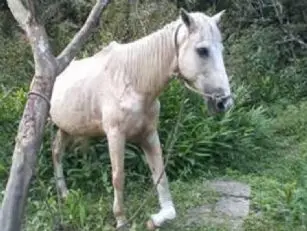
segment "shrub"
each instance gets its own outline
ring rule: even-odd
[[[180,122],[180,128],[176,135],[176,143],[171,154],[168,170],[173,177],[178,176],[187,177],[194,174],[207,172],[211,166],[219,166],[219,168],[232,167],[245,171],[253,171],[252,161],[259,160],[264,152],[268,152],[268,148],[273,146],[269,138],[273,132],[271,120],[265,114],[265,109],[261,107],[257,107],[250,109],[243,106],[248,96],[246,87],[241,86],[234,90],[237,95],[235,108],[227,113],[213,117],[206,117],[206,110],[202,99],[198,96],[191,94],[187,97],[183,95],[183,89],[176,84],[171,86],[162,98],[162,107],[160,132],[165,145],[167,135],[175,125],[177,116],[173,115],[179,112],[178,108],[180,101],[185,103],[184,110],[182,118]]]
[[[4,37],[0,34],[0,45],[1,43],[0,50],[0,87],[8,90],[12,87],[22,87],[26,84],[30,84],[31,76],[33,69],[33,60],[30,47],[25,41],[21,39],[20,35],[16,34],[11,37]]]
[[[15,141],[16,132],[18,128],[19,122],[26,98],[26,94],[24,89],[20,89],[16,90],[13,89],[5,91],[5,90],[0,91],[0,140],[0,178],[5,178],[6,179],[11,161],[11,155]]]

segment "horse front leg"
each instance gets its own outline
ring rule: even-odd
[[[124,209],[123,198],[124,182],[125,178],[124,173],[124,158],[125,140],[125,136],[116,128],[110,129],[107,133],[107,137],[110,157],[111,161],[112,169],[112,180],[114,191],[113,213],[116,219],[117,224],[115,228],[119,228],[126,224],[126,219]]]
[[[161,226],[165,221],[174,219],[176,217],[176,213],[170,192],[169,187],[168,180],[166,174],[164,170],[164,165],[162,155],[162,151],[160,142],[157,130],[156,129],[150,133],[141,144],[142,148],[145,153],[148,164],[152,173],[152,177],[155,184],[158,182],[157,189],[160,206],[161,207],[159,212],[155,214],[151,215],[151,219],[147,223],[147,228],[152,230],[156,228]]]

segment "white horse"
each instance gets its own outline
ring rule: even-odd
[[[178,19],[166,25],[161,29],[136,41],[126,44],[120,44],[114,41],[93,56],[79,60],[75,60],[57,77],[52,94],[50,114],[52,121],[59,127],[53,146],[53,159],[58,188],[64,198],[68,192],[63,173],[61,155],[69,137],[84,136],[106,136],[112,167],[112,179],[114,190],[113,212],[117,222],[117,227],[123,226],[127,221],[124,210],[123,201],[124,179],[124,164],[125,142],[128,141],[137,143],[145,153],[152,175],[153,180],[157,185],[158,196],[161,208],[159,212],[151,216],[147,227],[159,227],[166,221],[176,218],[176,212],[169,189],[167,177],[164,172],[159,182],[158,179],[164,170],[161,147],[157,130],[157,125],[160,108],[158,97],[171,79],[172,73],[178,73],[188,86],[201,93],[210,108],[216,112],[223,112],[228,110],[233,104],[228,77],[225,70],[222,52],[223,48],[221,35],[218,27],[223,11],[211,17],[199,12],[193,12],[189,13],[181,9]]]

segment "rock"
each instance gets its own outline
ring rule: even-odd
[[[201,226],[218,227],[222,227],[232,231],[239,231],[243,229],[244,218],[248,215],[250,202],[249,200],[251,191],[250,186],[239,182],[233,181],[219,181],[207,182],[208,187],[209,187],[220,196],[217,202],[213,204],[205,204],[205,205],[190,209],[187,214],[188,219],[186,225],[189,226]]]
[[[215,209],[216,212],[220,214],[223,214],[230,217],[237,218],[241,218],[247,216],[249,211],[249,200],[248,200],[244,198],[235,198],[231,197],[227,198],[226,197],[222,197],[217,203]]]
[[[216,180],[218,181],[209,182],[209,187],[210,187],[215,191],[223,195],[237,197],[242,197],[249,198],[250,196],[251,191],[250,186],[247,185],[243,183],[234,181],[224,181]]]

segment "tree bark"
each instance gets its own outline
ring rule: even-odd
[[[17,231],[21,230],[22,219],[24,214],[30,182],[35,172],[37,157],[38,152],[42,142],[44,127],[48,116],[49,108],[49,102],[56,76],[64,70],[84,44],[86,40],[89,36],[92,28],[96,25],[104,8],[109,4],[110,0],[97,0],[97,1],[84,25],[61,54],[58,59],[52,54],[45,28],[36,19],[32,0],[27,0],[28,9],[23,5],[22,0],[8,0],[8,5],[15,18],[26,33],[29,39],[32,49],[35,65],[35,74],[30,87],[30,92],[20,123],[14,151],[12,159],[12,163],[0,214],[0,223],[1,231]]]

